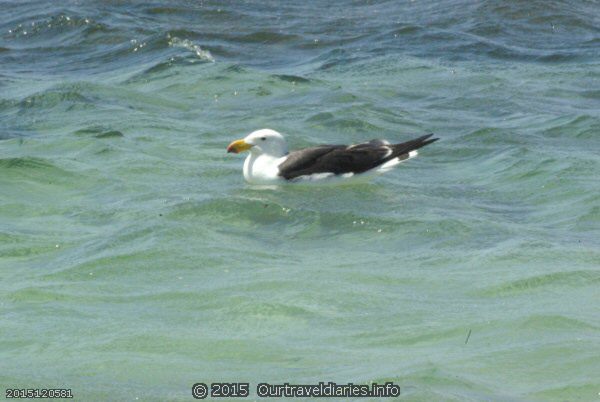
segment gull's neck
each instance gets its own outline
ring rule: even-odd
[[[266,153],[261,150],[252,148],[244,163],[244,167],[243,171],[245,179],[249,182],[254,183],[268,183],[279,179],[278,176],[278,166],[281,162],[280,160],[286,155],[278,156]]]

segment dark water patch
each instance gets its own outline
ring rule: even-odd
[[[66,301],[72,299],[69,296],[58,292],[46,289],[34,287],[29,287],[11,292],[7,295],[7,299],[13,302],[22,303],[47,303],[61,301]]]
[[[33,17],[32,20],[18,24],[9,30],[6,36],[8,40],[17,40],[20,48],[26,44],[30,44],[30,46],[38,46],[46,44],[52,41],[60,41],[60,48],[65,48],[71,45],[75,46],[87,44],[90,38],[110,33],[112,30],[108,25],[95,21],[91,18],[79,16],[71,16],[63,14],[56,14],[49,17],[42,16],[38,17]]]
[[[194,41],[203,39],[211,41],[219,38],[220,36],[214,33],[205,33],[198,31],[191,30],[183,28],[176,28],[172,29],[169,29],[163,36],[168,39],[173,38],[177,38],[186,39]]]
[[[596,138],[598,133],[600,130],[600,120],[589,115],[579,115],[577,116],[561,117],[557,119],[553,119],[547,123],[553,126],[543,130],[542,133],[545,137],[556,138],[570,138],[589,139]]]
[[[242,43],[259,43],[263,44],[278,43],[282,43],[294,41],[301,39],[297,35],[266,31],[258,31],[242,36],[235,36],[235,41]]]
[[[546,182],[555,179],[557,173],[568,166],[568,162],[555,158],[550,157],[534,159],[525,157],[528,151],[522,148],[514,150],[514,154],[522,155],[522,158],[516,159],[511,155],[506,155],[505,159],[497,161],[495,174],[497,174],[496,181],[503,182],[510,187],[514,187],[516,182],[522,184],[528,183],[531,185],[539,186]],[[523,192],[522,196],[526,196]]]
[[[592,56],[585,42],[589,40],[591,34],[597,35],[600,31],[592,16],[592,3],[580,2],[555,2],[533,1],[528,3],[520,2],[505,3],[483,2],[479,3],[474,9],[468,24],[467,32],[494,42],[499,47],[487,52],[488,56],[509,60],[533,61],[547,63],[553,63],[587,59]],[[514,47],[516,43],[520,44],[518,50]]]
[[[238,300],[238,302],[224,309],[226,314],[241,317],[247,317],[253,320],[269,320],[286,318],[290,319],[294,318],[299,319],[312,319],[321,316],[306,308],[290,303],[266,302],[262,302],[249,298],[245,300]]]
[[[172,57],[166,61],[162,61],[148,68],[141,73],[134,75],[125,82],[129,83],[147,79],[154,79],[153,75],[160,75],[155,78],[166,78],[162,73],[168,71],[172,67],[178,65],[187,65],[194,64],[188,62],[186,58],[182,57]]]
[[[268,96],[272,95],[272,91],[267,88],[263,86],[258,86],[258,87],[250,89],[249,92],[253,93],[257,96],[261,97]]]
[[[480,5],[463,4],[459,6],[441,5],[427,9],[415,5],[389,3],[365,7],[373,18],[367,18],[357,11],[360,7],[354,4],[344,7],[343,15],[313,15],[313,6],[288,5],[276,12],[268,7],[257,4],[210,4],[173,2],[166,5],[137,5],[113,4],[97,6],[70,7],[68,11],[59,7],[49,8],[49,16],[39,12],[17,13],[12,17],[7,38],[25,46],[36,45],[36,69],[47,69],[46,73],[53,74],[62,71],[88,71],[92,64],[96,73],[102,69],[96,63],[102,61],[107,69],[125,68],[135,62],[164,59],[151,44],[153,36],[167,35],[192,41],[204,51],[239,62],[266,67],[310,64],[318,56],[323,69],[349,64],[381,54],[408,54],[449,58],[454,60],[486,57],[556,63],[586,57],[579,42],[588,41],[598,31],[592,18],[582,10],[590,11],[591,5],[542,6],[536,2],[531,10],[520,3],[508,6],[484,2]],[[68,63],[51,68],[50,58],[56,57],[58,53],[47,51],[49,47],[57,48],[57,43]],[[140,41],[137,45],[121,47],[130,40]],[[586,50],[594,49],[593,45],[587,44]],[[345,54],[328,53],[335,50]],[[28,59],[33,56],[21,55]]]
[[[96,138],[109,138],[122,137],[124,136],[120,131],[116,130],[113,130],[109,131],[103,132],[94,136]]]
[[[170,218],[177,219],[204,218],[212,220],[221,220],[224,222],[251,222],[265,224],[279,223],[286,215],[286,208],[268,201],[250,200],[245,200],[234,198],[226,198],[224,199],[213,199],[197,203],[193,202],[181,204],[175,207],[174,211],[169,214]]]
[[[405,35],[416,33],[424,29],[424,27],[416,25],[407,24],[397,28],[393,29],[393,30],[386,33],[385,35],[388,36],[390,35],[396,38]]]
[[[160,7],[151,7],[146,9],[145,12],[152,15],[158,14],[159,15],[163,15],[163,14],[167,15],[182,14],[186,14],[190,12],[190,10],[189,9],[173,7],[166,6],[162,6]]]
[[[169,39],[162,35],[152,35],[141,40],[135,39],[130,39],[123,41],[119,41],[115,44],[95,47],[95,51],[82,54],[76,58],[80,63],[77,67],[82,68],[89,63],[94,65],[103,64],[118,69],[124,68],[132,63],[139,64],[145,64],[154,60],[161,59],[168,59],[169,56],[176,55],[177,52],[169,49]]]
[[[220,46],[230,52],[234,49],[243,50],[243,46],[278,44],[295,41],[301,39],[296,35],[273,32],[265,31],[260,31],[242,35],[239,34],[234,31],[220,32],[216,32],[201,30],[179,29],[171,29],[166,33],[167,37],[171,37],[205,42],[213,46]]]
[[[292,205],[286,206],[280,202],[275,202],[271,200],[253,200],[232,198],[230,199],[210,200],[199,202],[179,204],[168,216],[173,219],[182,219],[186,221],[200,219],[220,222],[219,226],[226,230],[231,230],[235,231],[259,225],[265,230],[264,235],[269,235],[268,227],[272,229],[274,235],[298,238],[326,237],[337,234],[350,234],[360,232],[370,233],[374,235],[381,234],[385,230],[396,230],[396,223],[372,216],[367,217],[352,213],[340,211],[329,211],[315,210],[308,205]]]
[[[182,39],[167,32],[166,36],[155,36],[145,41],[139,42],[136,41],[134,48],[147,53],[152,53],[153,64],[141,72],[135,74],[125,81],[129,83],[144,80],[150,80],[163,79],[175,75],[175,71],[169,71],[176,67],[182,67],[195,65],[199,63],[215,62],[210,49],[201,47],[190,39]]]
[[[0,171],[7,183],[10,182],[22,190],[23,186],[38,186],[36,191],[52,193],[57,190],[57,186],[65,186],[70,188],[81,182],[82,177],[76,173],[62,168],[53,163],[49,160],[35,157],[16,157],[12,158],[4,158],[0,159]]]
[[[421,346],[430,344],[434,344],[452,339],[458,339],[463,336],[465,332],[464,327],[458,327],[460,328],[446,329],[435,331],[426,331],[416,334],[411,331],[398,332],[394,331],[392,334],[388,333],[362,333],[355,336],[358,342],[363,343],[365,339],[369,339],[368,344],[371,346],[394,347],[411,346]]]
[[[580,56],[574,53],[542,50],[533,48],[529,48],[512,44],[505,44],[495,40],[477,36],[471,36],[468,41],[462,41],[463,43],[457,43],[454,49],[456,56],[450,56],[452,59],[463,60],[465,54],[472,53],[479,55],[485,55],[490,58],[501,60],[531,62],[542,61],[555,62],[575,59]]]
[[[320,122],[335,119],[335,115],[333,113],[327,112],[321,112],[307,118],[306,121],[309,122]]]
[[[81,93],[81,88],[76,85],[74,86],[67,86],[54,88],[28,97],[20,101],[18,105],[22,113],[26,113],[31,109],[46,109],[61,108],[67,110],[71,110],[75,107],[86,109],[93,108],[94,101],[91,97],[86,96]]]
[[[60,30],[65,28],[85,26],[92,21],[86,18],[73,17],[62,14],[56,14],[48,17],[44,16],[34,17],[29,17],[29,21],[18,23],[8,30],[6,37],[10,39],[27,36],[32,37],[40,33],[47,33],[54,29],[55,30]]]
[[[582,286],[593,286],[600,283],[600,271],[581,270],[580,271],[560,272],[539,275],[523,279],[517,280],[501,285],[488,288],[478,292],[479,295],[488,297],[501,296],[508,296],[517,294],[533,292],[548,287],[562,287],[566,286],[578,288]]]
[[[17,157],[15,158],[4,158],[0,159],[0,169],[29,169],[42,170],[57,169],[54,165],[48,161],[44,159],[31,157]]]
[[[104,302],[120,304],[124,304],[147,303],[164,306],[168,304],[191,308],[222,309],[222,305],[214,300],[222,296],[220,290],[210,291],[199,293],[195,291],[163,291],[159,289],[155,289],[149,292],[145,291],[122,293],[117,290],[113,293],[104,290],[92,291],[70,291],[60,292],[51,286],[35,288],[27,288],[12,292],[10,295],[14,301],[22,300],[32,302],[41,302],[53,299],[59,301],[64,299],[79,303],[93,303]],[[88,274],[88,278],[82,277],[83,280],[87,279],[91,281],[95,280],[94,275]]]
[[[221,5],[206,4],[203,2],[172,2],[168,5],[151,5],[141,4],[137,6],[138,11],[153,19],[152,23],[158,23],[167,18],[175,22],[185,22],[197,24],[200,21],[206,24],[210,22],[215,23],[224,23],[234,21],[246,20],[249,17],[244,13],[231,7],[227,7],[225,4]]]
[[[430,15],[427,21],[402,21],[406,26],[390,29],[385,24],[369,38],[347,46],[362,49],[352,55],[368,54],[374,56],[393,53],[409,54],[427,58],[434,54],[446,60],[459,61],[477,59],[482,60],[491,59],[529,62],[552,63],[591,59],[593,47],[585,44],[594,30],[589,22],[586,26],[566,35],[558,30],[559,23],[551,20],[539,23],[527,21],[512,20],[503,15],[494,15],[494,9],[514,8],[519,9],[518,13],[534,16],[541,13],[529,9],[522,4],[504,7],[482,2],[481,13],[477,5],[467,5],[456,10],[449,10],[448,15]],[[431,7],[434,12],[442,7]],[[565,22],[566,26],[576,22]],[[367,43],[363,50],[362,42]],[[563,25],[565,30],[570,29]]]
[[[561,400],[578,399],[580,395],[582,400],[593,400],[597,395],[597,381],[591,379],[578,381],[577,384],[572,383],[568,384],[563,384],[556,386],[549,386],[542,390],[537,389],[529,395],[532,400],[549,400],[554,399]],[[588,363],[583,359],[577,363],[577,367],[588,367],[589,364],[593,368],[597,360]],[[596,359],[596,357],[590,356],[590,359]],[[585,382],[582,384],[579,382]]]
[[[595,231],[600,225],[600,206],[596,205],[600,202],[600,197],[595,197],[592,202],[587,208],[587,212],[581,213],[577,220],[577,226],[580,230],[584,230]]]
[[[496,146],[509,145],[517,146],[526,144],[525,140],[516,135],[511,135],[513,131],[492,127],[483,127],[475,130],[462,136],[461,141],[471,143],[471,145],[494,145]]]
[[[340,131],[347,133],[360,133],[379,132],[383,129],[362,119],[346,117],[338,117],[332,113],[328,112],[321,112],[306,119],[306,122],[311,123],[311,127],[316,128],[321,128]]]
[[[408,49],[409,47],[408,43],[418,40],[423,40],[424,36],[430,34],[431,34],[430,29],[432,28],[420,25],[399,23],[391,29],[388,29],[382,32],[380,30],[363,38],[358,43],[352,44],[359,49],[365,48],[366,49],[370,49],[373,43],[377,43],[381,47],[385,49]]]
[[[153,230],[137,229],[131,230],[124,230],[124,234],[115,236],[100,242],[96,241],[72,252],[76,258],[65,261],[58,270],[44,275],[44,280],[96,280],[100,279],[121,278],[144,271],[148,271],[149,267],[156,266],[161,259],[162,254],[156,251],[149,246],[154,236]],[[111,250],[108,254],[105,250]]]
[[[537,39],[546,35],[559,34],[563,31],[592,31],[600,32],[598,26],[594,24],[594,7],[593,2],[574,2],[534,0],[526,2],[520,2],[501,3],[490,1],[479,2],[473,11],[474,20],[478,22],[474,30],[480,33],[486,33],[497,34],[502,31],[535,34]],[[529,40],[533,39],[530,34]]]
[[[312,81],[310,79],[299,76],[282,74],[279,74],[271,76],[282,81],[290,82],[294,84],[298,83],[305,84],[309,83]]]
[[[80,129],[74,132],[75,135],[82,136],[92,136],[96,138],[107,138],[124,137],[123,133],[117,130],[107,129],[103,127],[98,126],[91,127]]]
[[[244,74],[248,72],[249,71],[240,64],[233,64],[228,66],[224,69],[224,72],[229,73],[240,74]]]
[[[236,198],[226,198],[224,199],[212,199],[201,202],[190,202],[177,205],[172,212],[168,214],[169,218],[176,219],[183,219],[187,221],[194,220],[203,220],[218,221],[222,227],[231,229],[253,227],[251,226],[259,225],[265,229],[269,226],[279,227],[282,225],[291,223],[290,214],[291,209],[269,200],[252,200]]]
[[[56,244],[50,240],[40,239],[30,235],[20,235],[4,233],[0,233],[0,253],[3,257],[19,259],[28,258],[42,254],[56,252]]]
[[[109,147],[104,147],[94,152],[94,155],[106,155],[111,153],[115,150],[113,148]]]
[[[579,94],[584,97],[587,98],[591,99],[600,100],[600,90],[595,90],[591,89],[589,90],[585,90],[580,92]]]
[[[40,35],[46,39],[31,42],[29,47],[20,49],[18,53],[14,52],[6,53],[13,56],[6,61],[25,71],[29,71],[26,67],[35,65],[39,68],[46,69],[45,73],[51,75],[67,71],[88,73],[132,68],[137,65],[159,64],[166,61],[167,65],[176,64],[178,60],[185,60],[191,64],[198,61],[214,61],[210,51],[202,48],[192,40],[171,35],[168,31],[150,34],[128,33],[119,28],[114,31],[97,24],[85,25],[75,32],[68,31],[68,36],[63,35],[59,37]],[[56,58],[62,58],[66,63],[57,63]],[[217,45],[213,49],[220,49]]]
[[[547,315],[535,315],[528,318],[521,324],[523,328],[538,330],[566,330],[570,331],[578,329],[583,329],[596,330],[600,329],[599,327],[590,323],[580,320],[560,315]]]
[[[556,63],[579,59],[581,57],[577,53],[568,51],[561,51],[559,52],[553,52],[539,56],[535,56],[535,59],[540,62],[551,63]]]
[[[438,401],[443,400],[453,402],[476,401],[488,401],[499,399],[499,392],[493,392],[489,386],[483,386],[479,385],[477,380],[471,380],[453,370],[447,370],[429,362],[424,369],[420,367],[410,371],[410,374],[402,377],[406,378],[405,382],[420,384],[418,391],[411,387],[406,387],[410,391],[402,392],[409,399],[432,401]],[[402,383],[397,378],[392,381],[396,383]],[[511,398],[502,398],[508,400]],[[417,398],[409,398],[413,396]]]
[[[36,133],[29,131],[25,130],[11,129],[0,129],[0,140],[6,140],[16,138],[20,138],[20,142],[22,145],[23,141],[23,138],[26,137],[34,135]]]
[[[121,85],[107,85],[90,82],[74,82],[67,84],[63,84],[42,93],[41,95],[42,99],[46,94],[50,94],[49,99],[54,102],[54,94],[66,94],[81,97],[86,100],[86,103],[74,103],[75,108],[81,108],[99,110],[105,110],[109,108],[118,109],[126,111],[128,116],[124,120],[130,119],[132,113],[150,108],[173,108],[178,110],[182,110],[183,106],[179,101],[161,97],[159,93],[151,96],[144,92],[133,90]],[[57,102],[57,108],[65,107],[67,111],[73,109],[72,105],[68,102]],[[92,120],[102,126],[102,120],[96,119]],[[43,110],[33,109],[31,112],[35,111],[40,112]],[[53,102],[50,102],[51,107]]]
[[[309,62],[312,63],[319,63],[320,65],[318,68],[319,71],[325,71],[342,66],[347,67],[354,65],[360,62],[360,61],[372,59],[372,56],[363,54],[356,54],[337,49],[335,49],[321,54]]]

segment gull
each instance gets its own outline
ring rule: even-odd
[[[415,157],[418,153],[417,149],[437,141],[439,138],[431,138],[433,134],[428,134],[406,142],[393,144],[386,140],[374,139],[363,143],[352,145],[320,145],[289,152],[285,138],[277,131],[270,129],[261,129],[251,133],[242,139],[231,142],[227,148],[228,153],[236,153],[250,151],[244,163],[243,174],[246,181],[252,184],[275,184],[289,182],[317,182],[346,181],[353,178],[366,177],[385,172],[404,161]]]

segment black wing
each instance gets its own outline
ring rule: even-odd
[[[290,181],[300,176],[322,173],[342,174],[347,173],[362,173],[397,157],[404,158],[408,157],[408,153],[437,140],[437,138],[428,140],[432,133],[407,142],[398,144],[391,144],[382,140],[372,140],[368,142],[350,146],[340,145],[327,145],[308,148],[290,153],[287,159],[279,165],[279,175]]]

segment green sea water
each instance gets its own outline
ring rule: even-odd
[[[377,2],[290,3],[262,2],[191,2],[147,3],[7,1],[0,19],[0,390],[10,388],[70,388],[77,401],[192,401],[191,386],[198,382],[250,382],[250,401],[259,382],[304,384],[326,382],[366,384],[392,381],[402,388],[401,401],[595,401],[600,393],[600,8],[597,2]],[[227,143],[265,126],[284,133],[292,149],[323,143],[351,143],[380,137],[398,143],[432,131],[441,140],[421,150],[420,156],[369,182],[342,186],[283,186],[265,189],[243,183],[243,156],[226,154]]]

